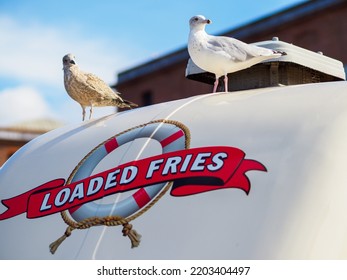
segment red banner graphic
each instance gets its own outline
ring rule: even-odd
[[[127,163],[66,185],[64,179],[56,179],[46,183],[15,197],[2,200],[2,202],[8,209],[0,215],[0,221],[27,212],[27,218],[36,218],[60,212],[112,194],[124,192],[149,186],[160,183],[174,181],[171,191],[171,196],[186,196],[226,188],[240,188],[248,194],[250,190],[250,183],[245,173],[252,170],[266,171],[265,165],[253,160],[245,159],[245,153],[239,149],[233,147],[218,146],[195,148],[167,153]]]

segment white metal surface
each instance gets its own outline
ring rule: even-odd
[[[30,220],[23,214],[0,221],[0,259],[235,259],[347,259],[347,202],[347,174],[346,170],[347,140],[347,82],[332,82],[252,90],[230,93],[207,94],[176,101],[133,110],[58,129],[34,139],[13,156],[0,170],[0,200],[12,198],[53,179],[68,177],[81,159],[95,147],[112,136],[133,127],[158,119],[167,119],[179,121],[189,128],[191,135],[191,147],[226,146],[235,147],[245,152],[246,158],[258,161],[267,168],[267,172],[251,171],[246,173],[252,188],[247,196],[241,189],[225,189],[176,198],[168,193],[146,213],[133,221],[133,226],[143,236],[139,248],[130,249],[130,241],[122,236],[120,227],[99,226],[84,230],[75,230],[60,246],[53,256],[49,251],[48,245],[64,233],[66,226],[58,213]],[[140,140],[109,156],[98,168],[97,172],[137,158],[145,158],[159,153],[156,144]],[[126,192],[112,196],[116,201],[130,195]],[[7,208],[0,204],[0,214]],[[103,201],[110,201],[110,196]]]

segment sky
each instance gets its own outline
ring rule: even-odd
[[[157,0],[100,0],[96,1],[68,0],[0,0],[0,127],[15,125],[22,122],[45,118],[57,120],[65,124],[81,122],[81,107],[67,95],[63,83],[62,58],[66,53],[73,53],[76,57],[76,62],[83,71],[95,74],[112,86],[116,83],[118,73],[186,46],[189,31],[188,20],[195,15],[203,15],[214,22],[205,29],[208,33],[216,35],[305,1],[303,0],[177,0],[173,1]],[[94,109],[94,118],[114,113],[115,109],[111,107]]]

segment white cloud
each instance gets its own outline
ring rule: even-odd
[[[29,86],[18,86],[20,87],[8,88],[0,92],[0,127],[10,126],[24,121],[48,118],[55,119],[63,123],[80,122],[82,121],[82,111],[80,105],[68,97],[56,104],[52,106],[44,99],[44,95],[38,90]],[[104,108],[95,107],[93,110],[93,119],[115,113],[116,111],[115,107],[102,107]],[[87,109],[87,120],[89,117],[89,109]]]
[[[34,119],[54,117],[54,115],[48,105],[37,90],[31,87],[25,86],[21,86],[14,88],[6,89],[0,92],[0,126],[6,126],[23,121]]]
[[[38,82],[56,86],[62,85],[62,64],[61,59],[67,53],[75,53],[77,62],[84,71],[95,73],[108,83],[114,83],[116,80],[116,71],[128,66],[130,61],[134,61],[134,57],[128,47],[118,46],[108,38],[98,38],[92,35],[85,39],[76,27],[65,28],[62,26],[46,26],[42,24],[34,23],[23,23],[8,16],[0,15],[0,75],[6,77],[14,78],[18,80]]]

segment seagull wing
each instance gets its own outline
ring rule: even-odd
[[[102,100],[106,100],[108,99],[123,101],[122,98],[117,95],[104,81],[97,76],[93,74],[89,73],[85,73],[86,83],[87,86],[94,91],[98,93],[98,97]]]
[[[239,62],[245,61],[253,57],[262,56],[267,56],[273,54],[272,50],[255,46],[256,45],[250,45],[236,39],[230,37],[220,36],[209,36],[207,43],[207,48],[215,52],[225,56],[232,60],[236,62],[241,61]]]

